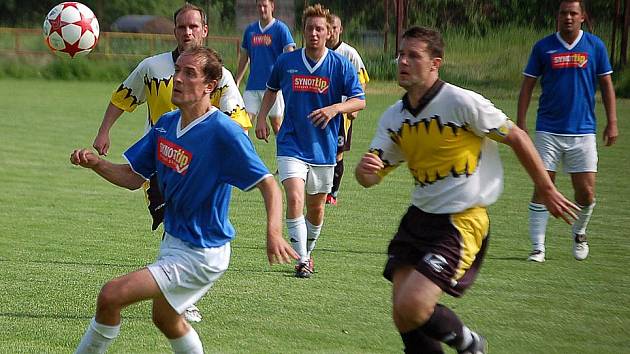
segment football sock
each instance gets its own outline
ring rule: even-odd
[[[423,331],[418,328],[413,330],[405,333],[399,333],[402,339],[405,347],[404,352],[408,354],[422,353],[429,354],[444,354],[440,342],[434,339],[427,336]]]
[[[300,256],[299,263],[303,263],[307,262],[309,258],[307,250],[307,229],[304,216],[300,216],[300,217],[292,219],[287,219],[286,222],[291,244],[293,248],[298,254]]]
[[[584,235],[586,232],[587,225],[592,215],[593,210],[596,204],[594,200],[590,205],[584,206],[579,206],[580,210],[576,213],[578,217],[576,221],[573,224],[572,228],[573,234]]]
[[[108,347],[118,335],[120,331],[120,324],[113,326],[104,325],[96,322],[95,318],[92,319],[75,352],[75,354],[97,354],[104,353]]]
[[[187,334],[179,338],[173,339],[169,339],[172,349],[175,354],[203,354],[203,350],[202,343],[197,333],[191,326]]]
[[[307,256],[310,257],[311,253],[315,247],[317,240],[320,235],[323,224],[317,226],[313,225],[307,220],[305,220],[307,232]]]
[[[418,328],[422,331],[429,337],[444,343],[458,350],[462,350],[466,348],[472,343],[473,339],[471,331],[466,327],[452,310],[440,304],[437,304],[432,315],[426,323]]]
[[[547,209],[544,204],[540,204],[531,202],[529,204],[529,227],[530,237],[532,244],[533,250],[538,250],[545,251],[545,235],[546,229],[549,213]]]
[[[338,161],[337,162],[334,169],[333,184],[330,194],[334,196],[335,198],[337,197],[341,182],[344,172],[344,166],[343,159]]]

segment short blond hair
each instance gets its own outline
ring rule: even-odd
[[[306,24],[306,20],[311,17],[320,17],[325,18],[328,30],[331,31],[332,29],[332,17],[330,11],[326,8],[320,4],[316,4],[308,7],[303,11],[302,21],[303,29],[305,28]]]

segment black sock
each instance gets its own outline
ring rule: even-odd
[[[421,331],[419,327],[413,330],[405,333],[399,333],[402,339],[405,347],[404,352],[407,354],[442,354],[444,353],[441,346],[440,342],[434,339],[429,337]]]
[[[452,310],[440,304],[437,304],[432,315],[428,321],[418,329],[422,331],[428,336],[434,339],[442,342],[456,349],[461,350],[466,340],[465,335],[470,336],[470,331],[464,330],[464,326],[462,322]]]
[[[334,170],[333,184],[330,195],[331,194],[336,197],[339,189],[340,187],[341,180],[343,176],[344,172],[344,166],[343,159],[339,161],[338,160]]]

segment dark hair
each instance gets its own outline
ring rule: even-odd
[[[275,4],[274,0],[268,0],[268,2],[273,3]],[[256,5],[259,1],[263,1],[261,0],[255,0]]]
[[[204,77],[204,82],[208,83],[213,80],[219,81],[222,77],[222,70],[223,66],[221,57],[215,50],[205,47],[198,47],[189,49],[183,52],[180,56],[189,55],[193,57],[200,64]]]
[[[403,39],[408,38],[414,38],[426,43],[428,52],[429,52],[432,58],[443,58],[444,54],[444,42],[442,37],[440,33],[436,30],[430,28],[417,26],[413,26],[405,31],[402,37]]]
[[[586,11],[585,5],[583,0],[560,0],[558,6],[558,7],[563,3],[579,3],[580,8],[582,12],[583,13],[587,12]]]
[[[332,25],[332,20],[330,11],[326,8],[320,4],[316,4],[308,7],[303,11],[302,21],[302,25],[304,29],[306,25],[306,20],[311,17],[321,17],[325,18],[327,26],[328,31],[331,31]]]
[[[198,11],[200,14],[202,22],[202,24],[206,25],[207,23],[207,19],[205,11],[202,8],[187,2],[185,4],[174,13],[173,19],[176,25],[177,23],[177,16],[181,13],[189,11]]]

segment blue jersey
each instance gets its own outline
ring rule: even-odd
[[[357,76],[357,71],[347,59],[331,50],[326,49],[325,55],[316,63],[307,58],[303,48],[280,56],[274,67],[266,87],[273,91],[282,90],[285,106],[284,119],[276,139],[277,143],[277,155],[297,158],[312,165],[336,165],[337,142],[341,113],[331,119],[325,129],[314,126],[308,115],[314,110],[342,102],[342,97],[364,99],[364,93]]]
[[[284,51],[288,47],[296,45],[286,24],[279,20],[274,19],[263,29],[258,21],[251,24],[245,29],[242,42],[242,46],[247,52],[250,59],[250,72],[245,90],[265,90],[267,81],[274,65],[277,59]]]
[[[236,233],[228,218],[231,193],[231,185],[243,190],[250,190],[270,173],[257,155],[251,142],[240,126],[235,123],[225,114],[214,108],[182,129],[180,127],[180,110],[164,114],[152,128],[137,142],[123,154],[134,171],[147,179],[157,172],[158,183],[166,204],[165,209],[164,228],[166,232],[194,246],[207,248],[220,246],[231,240]]]
[[[550,35],[537,42],[533,48],[524,75],[536,78],[542,76],[541,82],[542,92],[539,103],[536,126],[536,130],[555,134],[574,135],[595,134],[596,126],[594,109],[595,103],[595,93],[599,77],[611,74],[612,70],[605,45],[596,35],[580,31],[580,35],[571,46],[563,40],[558,33]]]

